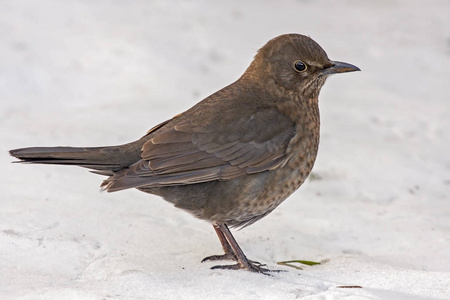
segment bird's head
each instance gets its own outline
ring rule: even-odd
[[[347,63],[330,60],[325,52],[320,45],[310,38],[306,36],[298,34],[286,34],[277,37],[271,40],[259,50],[253,61],[244,76],[252,80],[256,80],[266,86],[274,86],[278,89],[290,92],[301,93],[308,96],[317,97],[327,77],[332,74],[359,71],[358,67]]]

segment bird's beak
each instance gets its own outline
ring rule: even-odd
[[[327,68],[323,69],[323,71],[322,71],[324,75],[328,75],[332,74],[349,72],[358,71],[360,71],[361,70],[357,67],[351,64],[343,62],[335,61],[331,61],[331,66]]]

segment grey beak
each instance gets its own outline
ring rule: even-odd
[[[343,62],[335,61],[331,61],[331,64],[333,64],[329,67],[324,69],[323,72],[326,75],[334,74],[339,73],[351,72],[355,71],[359,71],[361,70],[357,67],[351,64]]]

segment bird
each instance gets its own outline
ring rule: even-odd
[[[264,264],[248,259],[231,233],[230,228],[243,228],[252,224],[270,213],[304,183],[312,170],[318,151],[320,132],[320,119],[318,101],[319,93],[327,78],[333,74],[360,71],[358,67],[348,63],[330,60],[321,46],[308,36],[293,33],[276,36],[259,49],[243,75],[234,82],[214,93],[180,114],[153,127],[138,140],[118,146],[86,147],[32,147],[10,150],[9,153],[23,163],[67,165],[88,168],[94,173],[108,177],[101,184],[103,191],[114,192],[132,188],[158,196],[198,218],[211,223],[221,243],[224,254],[208,256],[201,261],[232,260],[233,264],[217,265],[211,269],[245,270],[266,274],[271,271]]]

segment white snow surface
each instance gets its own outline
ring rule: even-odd
[[[353,0],[335,1],[220,1],[6,0],[0,2],[0,165],[0,299],[402,299],[450,299],[450,1],[357,1]],[[157,197],[133,190],[111,193],[99,192],[102,177],[74,167],[13,164],[7,150],[30,146],[99,146],[126,143],[141,137],[153,126],[185,110],[205,97],[237,79],[247,67],[256,51],[270,39],[280,34],[293,32],[309,35],[325,49],[331,59],[349,62],[360,67],[362,71],[334,76],[326,83],[320,96],[321,120],[321,143],[313,177],[271,214],[244,230],[233,232],[248,258],[266,263],[269,268],[287,270],[270,276],[241,271],[211,270],[212,262],[200,263],[202,257],[223,252],[211,224],[197,219]],[[322,265],[306,266],[302,270],[276,265],[280,261],[297,259],[320,261]],[[358,286],[362,288],[343,288],[339,286]]]

